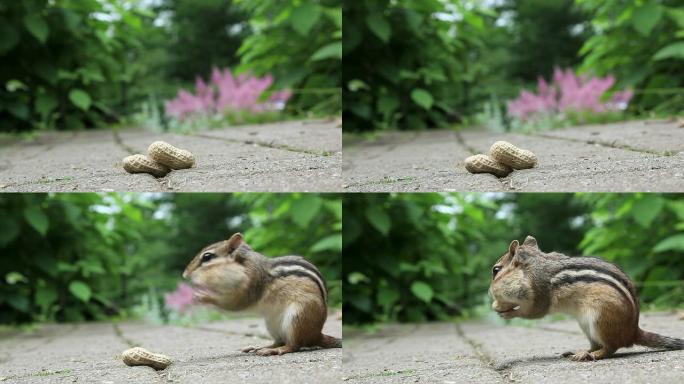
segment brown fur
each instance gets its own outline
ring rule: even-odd
[[[228,240],[212,244],[202,249],[191,261],[182,276],[191,279],[196,288],[195,295],[198,301],[214,305],[227,310],[255,309],[264,315],[269,331],[274,338],[274,344],[264,347],[245,347],[242,352],[255,352],[260,355],[269,356],[299,351],[302,347],[315,347],[328,348],[341,347],[341,340],[325,335],[321,332],[327,316],[327,307],[325,296],[315,278],[284,272],[282,268],[291,267],[320,277],[318,270],[310,263],[299,257],[290,256],[270,259],[252,250],[244,241],[240,233],[234,235]],[[205,253],[216,255],[210,260],[201,262]],[[280,267],[281,274],[270,273]]]
[[[506,320],[514,317],[539,318],[553,312],[569,314],[577,318],[583,331],[590,341],[590,350],[573,353],[568,351],[563,355],[575,361],[597,360],[611,356],[617,349],[637,344],[657,348],[684,349],[684,340],[662,336],[641,330],[638,325],[639,315],[639,303],[633,283],[619,267],[597,258],[581,257],[569,257],[555,252],[545,253],[540,250],[535,239],[529,235],[521,246],[516,239],[510,245],[508,250],[495,264],[489,291],[494,300],[492,307]]]

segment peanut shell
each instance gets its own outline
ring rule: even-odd
[[[490,173],[500,177],[506,177],[512,170],[511,168],[498,162],[490,156],[482,154],[467,157],[464,162],[467,170],[472,173]]]
[[[530,151],[521,149],[512,144],[505,141],[497,141],[490,147],[490,155],[498,162],[517,170],[522,169],[533,168],[537,163],[537,156]]]
[[[189,168],[193,166],[195,162],[194,156],[191,152],[177,148],[168,143],[161,141],[155,141],[149,146],[148,151],[150,158],[174,170]]]
[[[141,347],[135,347],[127,350],[122,353],[123,362],[129,366],[149,366],[157,370],[162,370],[169,366],[172,362],[170,358],[164,355],[150,352]]]
[[[149,173],[156,177],[163,177],[171,170],[164,165],[157,162],[142,154],[136,154],[134,155],[128,156],[123,159],[123,168],[130,173]]]

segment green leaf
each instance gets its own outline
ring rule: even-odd
[[[421,300],[427,303],[431,301],[434,295],[433,289],[427,283],[420,281],[416,281],[412,283],[411,288],[412,293]]]
[[[381,40],[385,43],[389,41],[392,31],[391,26],[381,13],[376,12],[369,14],[366,18],[366,23],[370,30]]]
[[[366,216],[372,226],[385,236],[388,234],[391,228],[391,219],[379,206],[375,205],[370,205],[366,210]]]
[[[23,20],[25,26],[30,33],[39,41],[44,44],[47,40],[49,33],[49,28],[47,24],[43,18],[36,14],[30,14],[25,16]]]
[[[38,287],[35,298],[36,304],[45,310],[57,300],[58,296],[57,292],[53,288],[47,287]]]
[[[428,111],[432,107],[434,100],[431,94],[427,91],[418,87],[411,92],[411,99],[417,104]]]
[[[42,94],[37,97],[35,104],[35,109],[39,114],[43,116],[47,116],[50,112],[56,108],[58,104],[57,100],[53,96]]]
[[[10,79],[12,80],[7,81],[6,86],[7,91],[12,92],[14,92],[18,90],[25,90],[29,88],[21,81],[14,79]]]
[[[355,285],[361,283],[366,283],[370,282],[370,279],[362,273],[358,272],[353,272],[349,274],[347,279],[350,284]]]
[[[321,198],[315,195],[307,194],[292,203],[291,212],[292,218],[295,223],[302,228],[306,228],[314,217],[318,214],[322,204]]]
[[[80,89],[74,89],[69,92],[69,98],[74,105],[83,110],[87,111],[90,107],[91,103],[91,99],[89,95],[84,91]]]
[[[400,103],[397,97],[393,94],[384,94],[379,97],[377,104],[377,110],[381,113],[385,115],[390,115],[399,107]]]
[[[655,53],[652,60],[661,60],[665,59],[672,58],[684,59],[684,42],[677,42],[668,45],[662,48]]]
[[[322,239],[317,242],[310,248],[310,252],[315,253],[328,250],[330,251],[341,252],[342,248],[342,234],[334,234],[326,237]]]
[[[655,195],[648,194],[635,201],[631,211],[631,215],[638,224],[644,228],[649,227],[653,221],[660,213],[664,206],[665,202],[662,197]]]
[[[69,291],[76,297],[85,302],[87,302],[90,300],[92,293],[90,287],[85,283],[81,281],[72,281],[69,285]]]
[[[653,252],[658,253],[668,251],[684,251],[684,234],[676,234],[678,235],[671,236],[661,241],[653,248]]]
[[[24,209],[24,216],[29,224],[38,232],[45,237],[49,226],[49,221],[47,216],[39,207],[35,206],[31,206]]]
[[[382,306],[386,310],[390,308],[400,299],[400,295],[398,291],[395,287],[384,286],[380,286],[378,290],[377,297],[377,303]]]
[[[321,14],[321,8],[316,4],[306,3],[299,6],[293,10],[290,18],[290,22],[293,28],[302,36],[308,36],[311,29],[317,22]]]
[[[360,90],[369,90],[370,88],[366,83],[361,80],[357,79],[352,79],[352,80],[348,82],[347,87],[350,91],[355,92],[359,91]]]
[[[312,55],[310,59],[314,61],[322,60],[331,58],[342,59],[342,42],[334,42],[324,46],[319,49]]]
[[[0,216],[0,247],[3,247],[8,244],[16,238],[20,232],[20,228],[18,224],[8,215]]]
[[[26,283],[29,281],[28,280],[25,276],[18,272],[14,271],[13,271],[6,274],[5,279],[8,284],[13,285],[20,282],[22,283]]]
[[[0,54],[3,54],[9,51],[16,46],[20,39],[19,35],[16,30],[2,21],[0,24]]]
[[[663,12],[660,6],[653,4],[648,4],[643,6],[642,6],[635,9],[632,19],[632,23],[635,29],[643,36],[649,36],[654,27],[658,24]]]

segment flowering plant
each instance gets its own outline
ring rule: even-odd
[[[201,77],[197,77],[195,87],[195,94],[185,90],[180,90],[176,98],[165,103],[165,112],[167,116],[173,117],[181,121],[194,114],[211,115],[218,113],[245,112],[257,113],[282,109],[291,95],[291,91],[274,91],[266,101],[260,101],[261,94],[273,84],[273,78],[269,75],[260,78],[244,74],[234,76],[228,68],[221,70],[214,68],[212,72],[209,85]]]
[[[171,293],[165,294],[165,306],[170,309],[174,309],[176,311],[181,313],[186,311],[193,303],[193,290],[191,286],[185,283],[179,283],[176,290]]]
[[[611,75],[604,77],[597,77],[589,78],[583,75],[578,76],[570,69],[563,70],[556,68],[553,75],[553,81],[550,85],[542,78],[538,78],[538,89],[536,94],[526,90],[521,91],[520,96],[516,99],[508,102],[507,107],[508,113],[522,121],[532,120],[551,115],[561,115],[571,112],[592,112],[597,113],[612,112],[626,109],[627,106],[633,95],[632,90],[624,90],[613,93],[609,99],[605,101],[604,94],[615,84],[615,78]]]

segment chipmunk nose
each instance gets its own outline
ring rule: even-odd
[[[190,275],[189,271],[185,270],[182,274],[182,278],[184,279],[188,279],[189,275]]]

